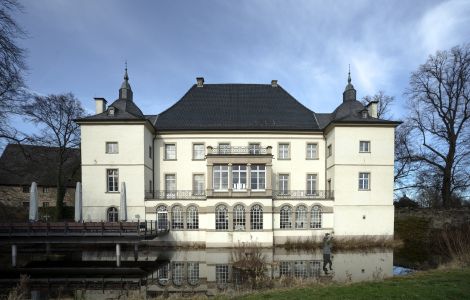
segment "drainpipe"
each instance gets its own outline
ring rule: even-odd
[[[155,196],[155,188],[154,190],[155,184],[155,170],[154,172],[155,164],[155,145],[156,135],[154,135],[152,143],[152,152],[153,150],[152,157],[152,185],[154,185],[150,188],[152,188],[152,197],[154,200]]]

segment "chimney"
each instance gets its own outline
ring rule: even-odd
[[[367,108],[368,112],[371,117],[376,118],[378,117],[378,101],[372,101],[368,103]]]
[[[276,80],[272,80],[271,82],[271,86],[274,87],[278,87],[278,81]]]
[[[198,77],[196,78],[197,82],[197,87],[203,87],[204,82],[204,78],[202,77]]]
[[[106,105],[107,101],[104,99],[106,98],[96,97],[93,99],[95,100],[96,114],[99,114],[105,111],[106,109]]]

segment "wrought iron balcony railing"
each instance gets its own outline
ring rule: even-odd
[[[268,146],[269,147],[261,147],[255,146],[257,147],[249,146],[241,146],[219,147],[213,147],[209,146],[208,148],[207,146],[207,154],[210,155],[262,155],[271,154],[272,147]]]
[[[334,199],[334,193],[333,191],[325,190],[315,190],[311,191],[305,190],[274,190],[273,193],[273,198],[278,199],[293,199],[291,200],[300,199],[318,199],[316,200],[325,199]]]
[[[205,190],[201,191],[197,190],[155,190],[153,191],[145,191],[145,198],[148,200],[171,200],[175,199],[182,200],[202,200],[206,199],[206,194]]]

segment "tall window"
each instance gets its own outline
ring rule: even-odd
[[[107,209],[107,221],[110,222],[117,222],[119,221],[119,217],[118,210],[116,207],[111,207]]]
[[[106,142],[106,153],[111,154],[117,154],[118,152],[118,143],[116,142]]]
[[[360,141],[359,153],[360,152],[370,152],[370,141]]]
[[[330,145],[332,144],[328,145],[327,150],[327,155],[329,158],[332,154],[332,145]]]
[[[216,219],[216,230],[228,230],[228,213],[227,209],[224,205],[220,205],[216,207],[215,215]]]
[[[172,262],[172,278],[173,284],[177,286],[181,286],[183,284],[184,272],[184,262]]]
[[[279,150],[278,159],[289,159],[290,157],[289,148],[289,144],[287,143],[281,143],[283,144],[279,144]]]
[[[176,229],[176,230],[180,229],[184,229],[184,225],[183,210],[181,206],[174,206],[172,209],[172,229]]]
[[[251,168],[251,189],[254,190],[264,190],[265,188],[265,184],[266,170],[265,165],[252,165]]]
[[[228,165],[214,165],[213,170],[213,184],[214,190],[227,190],[228,188]]]
[[[149,180],[149,192],[153,192],[153,184],[152,180]]]
[[[286,205],[282,207],[281,206],[280,217],[280,228],[283,229],[288,229],[292,228],[292,208]]]
[[[287,195],[289,192],[289,175],[287,174],[279,174],[279,194],[282,195]]]
[[[176,197],[176,175],[174,174],[166,174],[165,177],[165,195],[167,199],[175,199]]]
[[[311,212],[311,221],[310,228],[316,229],[318,228],[322,228],[322,214],[321,210],[319,206],[313,206]]]
[[[315,174],[308,174],[307,177],[307,194],[310,195],[314,195],[316,194],[317,180],[317,175]]]
[[[118,174],[118,169],[107,169],[107,191],[110,192],[118,192],[118,185],[119,181]]]
[[[149,158],[152,158],[152,146],[149,146]]]
[[[176,144],[165,144],[165,160],[176,160]]]
[[[164,285],[168,284],[169,279],[169,275],[170,271],[169,272],[170,267],[170,263],[167,263],[162,266],[158,268],[157,272],[158,282],[160,285]]]
[[[186,223],[187,229],[198,229],[199,227],[199,223],[198,212],[197,207],[193,206],[189,206],[187,209],[186,219],[187,221],[187,225]]]
[[[204,175],[202,174],[194,174],[193,177],[193,195],[197,196],[200,195],[204,195]]]
[[[296,208],[295,224],[295,228],[307,228],[307,208],[303,205],[301,205]]]
[[[205,156],[204,145],[205,144],[193,144],[193,160],[203,160]]]
[[[227,265],[216,265],[216,283],[219,289],[220,288],[224,288],[228,282],[229,276],[229,266]]]
[[[317,154],[317,144],[315,143],[308,143],[307,146],[307,154],[306,158],[309,159],[316,159],[318,157]]]
[[[230,144],[228,143],[219,143],[218,146],[219,150],[219,154],[230,154],[231,150],[230,152]]]
[[[250,215],[250,224],[251,230],[262,230],[263,228],[263,211],[261,206],[259,205],[255,205],[251,208]]]
[[[245,208],[241,205],[239,204],[234,207],[233,214],[233,229],[236,230],[245,230]]]
[[[370,188],[370,173],[366,172],[362,172],[360,173],[359,174],[359,190],[369,190]]]
[[[197,262],[188,262],[187,265],[187,272],[188,284],[193,286],[199,284],[199,263]]]
[[[159,205],[156,210],[157,216],[157,230],[167,230],[168,228],[168,213],[167,208],[163,205]]]
[[[250,143],[249,146],[249,154],[260,154],[260,145],[256,143]]]
[[[233,165],[232,168],[232,174],[233,190],[246,190],[247,170],[247,166],[245,165]]]

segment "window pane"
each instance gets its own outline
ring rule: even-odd
[[[183,211],[181,206],[174,206],[172,210],[172,229],[184,229],[183,216]]]
[[[250,213],[250,218],[251,230],[259,230],[263,229],[263,211],[260,205],[254,205],[251,210]]]
[[[169,174],[165,175],[165,189],[166,197],[169,198],[176,198],[176,175],[172,174]]]
[[[246,188],[247,167],[246,165],[233,165],[232,168],[232,180],[233,184],[232,188],[235,190],[245,190]]]
[[[279,191],[281,195],[285,195],[288,194],[288,187],[289,175],[285,174],[280,174],[279,177]]]
[[[307,224],[307,211],[306,207],[302,205],[302,206],[297,207],[296,211],[295,228],[306,228]]]
[[[236,230],[242,231],[245,230],[245,208],[241,205],[237,205],[234,207],[233,216],[233,229]]]
[[[228,212],[226,207],[222,205],[221,205],[216,208],[215,216],[216,218],[216,230],[228,230]]]
[[[289,157],[289,144],[279,144],[279,159],[288,159]]]
[[[197,175],[193,175],[193,195],[204,195],[204,175],[200,174],[195,174]]]
[[[169,160],[173,160],[176,159],[176,145],[174,144],[166,144],[165,147],[165,159]]]
[[[116,142],[106,142],[106,153],[110,153],[113,154],[118,153],[118,143]]]
[[[317,175],[315,174],[308,174],[307,177],[307,194],[310,195],[315,195],[316,193],[317,179]]]
[[[205,154],[204,151],[204,144],[193,144],[193,159],[204,159]]]
[[[260,145],[258,144],[249,144],[249,153],[252,154],[260,154]]]
[[[316,229],[322,227],[322,219],[321,210],[319,206],[315,206],[312,208],[311,215],[311,221],[310,228]]]
[[[118,170],[116,169],[108,169],[107,172],[107,191],[110,192],[117,192],[118,190]]]
[[[215,165],[213,169],[213,181],[214,190],[227,190],[228,188],[228,166],[226,165]]]
[[[292,225],[292,221],[291,223],[292,217],[292,211],[290,207],[288,206],[284,206],[281,208],[280,215],[280,228],[283,229],[290,229]]]
[[[317,157],[317,144],[312,143],[307,145],[307,158],[310,159],[316,159]]]
[[[198,229],[198,211],[196,207],[194,206],[190,206],[187,210],[187,229]]]

